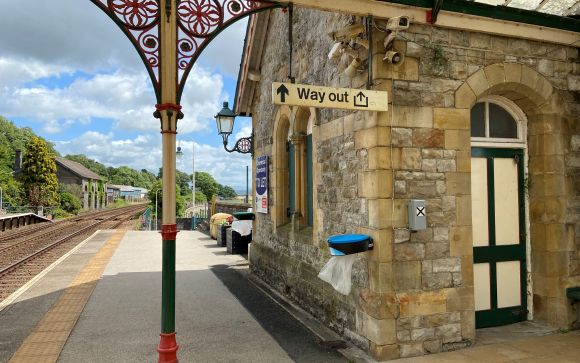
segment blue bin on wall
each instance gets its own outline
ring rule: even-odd
[[[374,245],[372,238],[368,235],[362,234],[344,234],[342,235],[337,235],[329,237],[327,240],[330,250],[332,256],[343,256],[367,251],[373,249]]]

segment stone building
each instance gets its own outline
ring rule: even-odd
[[[108,205],[107,198],[107,190],[106,179],[100,176],[77,162],[61,157],[55,157],[55,162],[57,169],[56,175],[60,187],[78,197],[81,201],[83,210],[103,208]],[[22,150],[15,150],[14,176],[18,176],[22,169]]]
[[[108,205],[107,198],[107,185],[105,179],[77,162],[61,157],[56,157],[55,160],[57,168],[57,176],[59,184],[68,186],[72,192],[81,198],[82,206],[84,210],[93,209],[101,209]]]
[[[467,18],[464,14],[444,12],[446,27],[424,21],[428,10],[373,1],[323,2],[319,5],[338,12],[295,7],[293,14],[293,73],[296,83],[388,91],[389,112],[346,111],[272,105],[272,82],[287,81],[289,74],[288,13],[278,9],[254,15],[249,22],[234,111],[253,118],[255,157],[269,156],[269,213],[256,215],[250,258],[251,271],[376,358],[386,360],[462,348],[473,343],[476,328],[531,319],[567,329],[576,318],[576,311],[566,296],[566,288],[580,285],[580,100],[579,21],[570,30],[548,29],[524,23],[515,31],[512,23],[488,18]],[[348,297],[340,294],[316,276],[330,257],[326,240],[331,234],[364,233],[374,238],[374,250],[359,255],[353,269],[353,288]],[[364,24],[364,12],[375,16],[371,39],[371,63],[364,46],[352,46],[362,60],[360,69],[352,79],[343,73],[352,59],[345,54],[337,61],[326,56],[335,42],[327,34],[351,24]],[[393,47],[405,57],[398,66],[384,61],[385,17],[411,15],[411,27],[397,36]],[[427,229],[412,233],[408,227],[407,206],[409,199],[424,199],[427,204]],[[371,85],[367,78],[370,63]]]

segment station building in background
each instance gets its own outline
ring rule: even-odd
[[[365,46],[350,41],[348,46],[360,60],[354,72],[346,71],[355,57],[346,53],[333,60],[328,54],[336,42],[327,34],[355,24],[365,24],[366,18],[335,12],[294,8],[292,74],[298,84],[388,91],[389,112],[372,112],[272,105],[272,83],[289,81],[288,13],[278,9],[254,15],[249,22],[234,111],[253,118],[254,158],[268,156],[268,213],[257,213],[250,253],[251,271],[376,358],[385,360],[463,348],[474,343],[476,328],[532,320],[567,329],[577,318],[577,312],[566,295],[566,288],[580,285],[580,62],[578,46],[535,39],[529,35],[500,35],[505,22],[467,18],[461,14],[446,13],[447,18],[470,23],[466,29],[414,22],[396,37],[392,48],[405,57],[397,66],[385,61],[386,20],[375,16],[370,39],[368,30],[357,36],[372,42],[371,63]],[[330,235],[359,232],[373,237],[374,250],[360,254],[353,267],[352,290],[346,297],[316,276],[330,257],[326,240]],[[408,200],[426,200],[427,229],[414,232],[408,228]],[[400,7],[398,15],[418,14],[419,7]],[[372,79],[367,78],[370,63]]]

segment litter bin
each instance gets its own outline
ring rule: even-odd
[[[227,253],[232,254],[248,254],[248,245],[252,240],[252,234],[250,233],[249,235],[243,236],[239,233],[235,231],[231,228],[228,228],[226,233],[227,237],[226,245],[227,249]]]
[[[226,247],[227,241],[227,233],[228,229],[232,226],[229,224],[222,224],[219,229],[218,227],[217,240],[217,245],[220,247]]]
[[[217,239],[217,231],[220,225],[225,221],[232,217],[230,214],[224,213],[217,213],[210,217],[210,234],[211,238]]]
[[[374,246],[372,238],[368,235],[362,234],[344,234],[342,235],[338,235],[330,236],[327,240],[330,250],[332,256],[343,256],[367,251],[372,250]]]
[[[255,216],[253,212],[234,212],[233,215],[233,217],[240,221],[243,220],[254,220],[255,218]]]

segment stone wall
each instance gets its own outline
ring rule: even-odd
[[[534,317],[564,327],[574,316],[564,296],[565,287],[580,284],[579,258],[580,232],[580,135],[578,87],[580,70],[576,48],[413,24],[395,46],[407,55],[404,64],[394,67],[383,62],[383,33],[374,31],[373,89],[389,91],[391,111],[383,113],[350,112],[317,109],[313,136],[315,152],[315,226],[301,229],[292,221],[280,226],[272,215],[257,214],[250,264],[253,272],[379,359],[390,359],[457,349],[471,344],[475,336],[471,204],[470,108],[483,96],[496,94],[515,102],[528,117],[529,190],[532,268]],[[366,71],[351,80],[341,73],[349,62],[328,61],[327,54],[333,42],[326,34],[347,24],[352,17],[297,8],[294,27],[295,37],[294,69],[297,83],[359,88],[366,88]],[[285,80],[288,75],[287,38],[285,14],[277,10],[272,13],[253,114],[256,154],[272,156],[278,109],[270,103],[271,82]],[[353,291],[347,296],[340,295],[316,276],[329,257],[325,240],[330,234],[358,232],[372,235],[376,249],[358,258],[353,274]],[[412,234],[407,228],[406,203],[411,197],[427,200],[428,229]],[[270,194],[270,203],[275,203],[275,195]],[[270,176],[276,166],[271,163]]]
[[[236,212],[246,212],[249,208],[253,207],[249,204],[243,203],[229,203],[221,201],[216,201],[215,209],[215,213],[223,213],[232,214]]]

